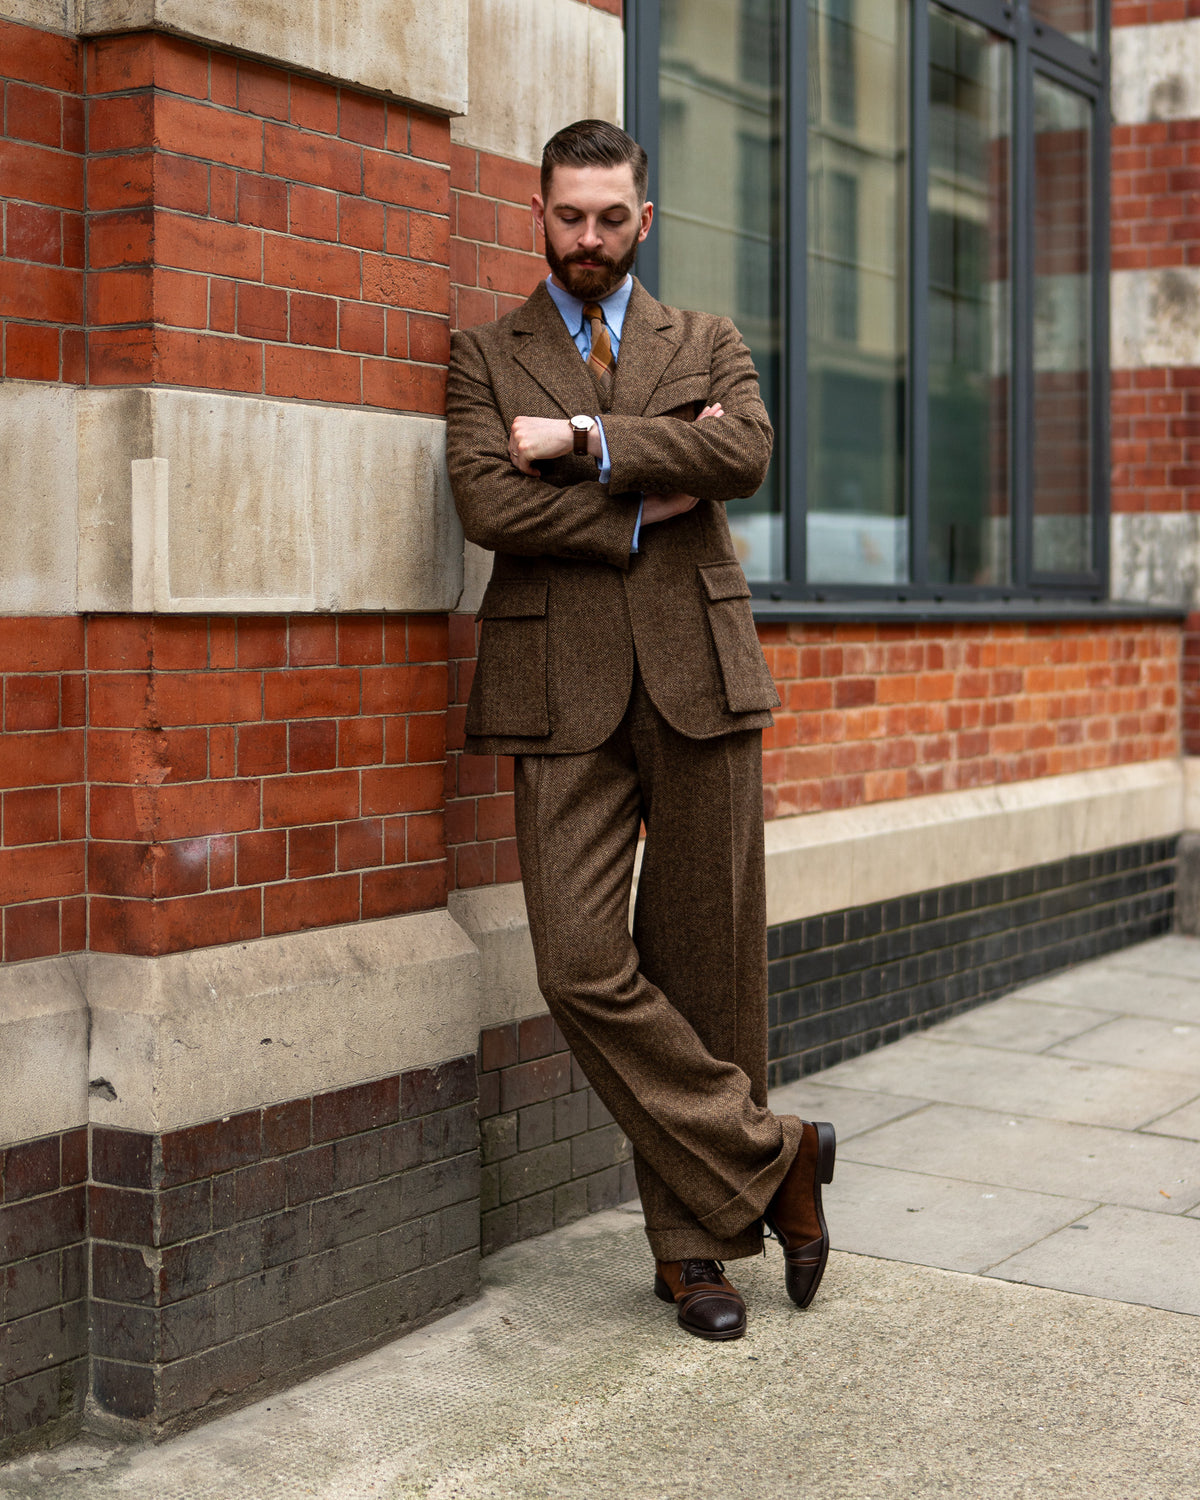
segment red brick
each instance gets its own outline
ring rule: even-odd
[[[371,871],[362,875],[362,916],[367,919],[414,911],[432,910],[444,906],[446,899],[446,865],[440,861],[434,864]]]
[[[339,236],[339,202],[350,200],[340,199],[338,194],[329,190],[292,184],[289,189],[289,228],[291,234],[308,238],[336,242]]]
[[[383,205],[343,194],[339,201],[339,214],[337,235],[343,243],[370,250],[383,250],[385,242],[385,222],[386,212]]]
[[[285,772],[287,768],[287,725],[278,723],[242,725],[238,730],[237,749],[237,773],[241,776],[268,776]]]
[[[0,156],[0,197],[35,201],[46,205],[80,211],[84,208],[82,158],[35,145],[6,141]]]
[[[154,81],[153,39],[143,34],[100,37],[88,43],[88,90],[93,96],[149,87]]]
[[[163,151],[202,157],[212,162],[254,171],[264,170],[263,125],[258,119],[187,99],[161,94],[156,97],[153,118],[153,143]],[[143,144],[137,140],[128,144]]]
[[[338,91],[329,84],[297,75],[292,75],[290,83],[291,123],[296,126],[329,134],[335,134],[337,129],[338,105]]]
[[[269,395],[354,404],[359,403],[361,396],[361,374],[359,360],[353,356],[310,349],[291,348],[270,345],[265,348],[265,392]]]
[[[347,820],[360,816],[359,793],[359,771],[333,771],[274,778],[262,783],[263,825],[272,828]]]
[[[442,166],[366,149],[362,153],[362,190],[365,196],[391,204],[447,215],[450,207],[450,174]]]
[[[284,666],[287,662],[287,625],[285,617],[251,616],[238,619],[236,629],[236,659],[238,667]]]
[[[450,243],[449,220],[444,217],[412,212],[409,215],[409,234],[408,253],[412,258],[448,266]]]
[[[84,889],[84,844],[53,843],[0,850],[0,906],[26,901],[77,895]]]
[[[386,106],[383,100],[356,93],[344,88],[341,92],[338,133],[345,139],[373,147],[383,147],[386,139]]]
[[[332,824],[315,827],[292,828],[288,833],[288,879],[293,880],[334,873],[337,867],[336,854],[336,832]]]
[[[339,343],[342,350],[360,353],[382,355],[384,351],[385,335],[385,313],[383,308],[366,306],[357,303],[343,302],[340,306],[340,328]]]
[[[451,181],[453,188],[470,193],[477,192],[478,172],[478,153],[473,149],[457,145],[452,142],[450,148]]]
[[[274,340],[286,340],[288,336],[288,293],[277,288],[240,283],[237,288],[237,330],[243,337]]]
[[[340,824],[337,828],[337,869],[343,871],[377,866],[383,862],[383,825],[381,819],[361,819],[354,822]]]
[[[237,189],[237,218],[239,222],[285,233],[288,226],[288,201],[286,184],[273,179],[250,173],[239,174]]]
[[[154,249],[154,257],[157,264],[254,281],[260,280],[263,264],[263,234],[255,228],[209,220],[198,220],[172,213],[156,214]],[[275,242],[268,237],[268,246]]]
[[[265,718],[272,719],[315,718],[343,716],[359,711],[359,672],[352,668],[299,668],[285,671],[266,672],[263,679],[263,695]]]
[[[447,702],[447,669],[441,665],[411,665],[363,669],[362,675],[362,713],[404,713],[442,709]]]
[[[407,722],[407,736],[406,759],[411,763],[434,761],[444,762],[446,747],[446,721],[444,713],[423,715],[409,715]]]
[[[294,772],[305,772],[334,769],[338,762],[337,727],[335,722],[328,720],[294,722],[288,725],[288,770]]]
[[[64,951],[60,939],[60,902],[55,901],[10,907],[4,913],[4,962],[13,962],[55,955]]]
[[[287,857],[287,834],[284,830],[239,834],[236,839],[237,883],[241,885],[255,884],[283,879],[286,873]]]
[[[440,765],[403,766],[362,770],[362,815],[387,815],[402,812],[430,810],[439,806],[442,798],[443,769]]]
[[[497,239],[501,245],[528,253],[535,250],[532,215],[529,210],[501,203],[497,209]]]
[[[409,150],[412,155],[448,165],[450,161],[451,147],[449,120],[445,118],[426,114],[414,109],[410,112],[409,131]]]
[[[149,92],[116,97],[92,99],[87,104],[87,124],[89,152],[95,154],[149,147],[155,143],[154,100]]]
[[[418,411],[436,415],[444,414],[446,371],[439,367],[397,364],[390,361],[364,359],[362,371],[362,399],[365,404],[400,410]]]
[[[87,207],[93,212],[127,207],[148,206],[154,202],[153,181],[154,157],[148,153],[93,158],[89,163],[87,182]]]
[[[263,280],[271,284],[332,295],[357,298],[361,287],[360,255],[357,251],[345,247],[302,242],[269,235],[265,243]]]
[[[497,316],[496,301],[494,294],[467,286],[456,291],[453,323],[455,327],[463,329],[471,328],[492,320]]]
[[[488,197],[503,199],[516,203],[528,204],[533,194],[539,192],[539,175],[537,167],[480,151],[478,166],[478,191]]]
[[[544,263],[537,257],[499,247],[481,246],[479,250],[479,285],[488,289],[526,298],[545,275]]]
[[[290,312],[290,336],[293,343],[334,348],[337,343],[338,303],[330,298],[313,296],[301,293],[292,293],[289,298]]]
[[[262,718],[261,684],[258,674],[232,671],[207,671],[203,672],[178,672],[159,676],[155,683],[155,711],[162,725],[205,725],[253,721]]]
[[[149,40],[153,50],[154,83],[162,90],[200,99],[207,97],[209,92],[210,70],[208,49],[174,36],[158,33]]]
[[[449,623],[447,615],[412,615],[407,618],[406,658],[413,662],[441,662],[447,659],[449,644]]]
[[[362,170],[360,148],[354,144],[304,132],[288,126],[267,123],[265,127],[265,169],[269,174],[298,182],[345,192],[359,191]]]
[[[81,50],[76,39],[0,20],[0,58],[4,59],[3,76],[65,92],[79,92],[82,88],[82,67]]]
[[[386,315],[387,320],[385,350],[388,356],[393,359],[408,359],[408,315],[405,311],[388,309]]]
[[[108,271],[89,275],[88,280],[88,310],[89,320],[93,326],[146,323],[153,320],[153,288],[152,271],[148,266],[132,269]]]
[[[156,339],[159,352],[158,375],[163,383],[245,393],[260,393],[263,389],[263,350],[258,344],[236,339],[162,329]]]
[[[36,325],[8,323],[4,331],[4,374],[10,379],[57,381],[60,377],[60,334],[58,329]]]
[[[6,731],[20,731],[59,728],[59,679],[55,676],[10,676],[7,680],[4,697],[4,727]]]
[[[0,785],[7,788],[40,786],[77,782],[83,779],[84,736],[81,730],[60,730],[43,732],[10,733],[0,737]]]
[[[55,842],[59,836],[59,789],[51,787],[7,791],[3,797],[3,841],[6,846]]]
[[[275,68],[241,59],[238,64],[238,109],[285,122],[289,116],[289,78],[287,73]]]
[[[263,929],[266,934],[300,931],[304,929],[357,921],[360,914],[359,876],[355,875],[342,875],[319,879],[264,887],[263,896]]]
[[[292,616],[289,621],[288,642],[288,664],[294,667],[333,664],[337,662],[338,620],[330,616]]]
[[[407,858],[414,862],[443,859],[445,855],[445,819],[441,811],[411,815],[406,818],[406,846]]]
[[[62,116],[61,95],[57,92],[10,83],[7,88],[7,133],[9,137],[57,148],[62,144]]]
[[[374,765],[382,762],[384,749],[383,719],[375,717],[370,718],[357,717],[338,721],[338,764],[343,767]]]
[[[54,267],[0,261],[0,317],[21,319],[49,323],[78,324],[82,322],[83,291],[83,275],[76,271]]]

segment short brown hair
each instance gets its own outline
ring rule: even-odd
[[[542,198],[547,197],[554,168],[561,165],[574,167],[630,165],[638,201],[644,204],[647,192],[648,164],[646,152],[627,132],[605,120],[587,119],[570,124],[559,131],[544,145],[541,165],[540,182]]]

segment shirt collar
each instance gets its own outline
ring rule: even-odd
[[[599,304],[603,311],[605,323],[619,343],[622,333],[623,323],[633,287],[633,275],[627,274],[623,282],[606,297],[600,300]],[[582,328],[584,302],[569,292],[557,286],[549,275],[544,284],[574,339]]]

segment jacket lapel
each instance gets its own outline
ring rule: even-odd
[[[636,278],[623,325],[617,360],[612,400],[612,412],[630,415],[641,415],[653,396],[667,367],[679,349],[680,336],[671,313],[646,292]]]
[[[513,326],[514,358],[543,389],[567,416],[594,410],[597,402],[596,388],[557,308],[547,292],[544,283],[539,284],[518,314]]]

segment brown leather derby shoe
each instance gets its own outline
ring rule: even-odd
[[[663,1300],[676,1303],[678,1322],[686,1331],[700,1338],[717,1341],[731,1340],[742,1337],[746,1328],[746,1311],[744,1299],[723,1274],[724,1268],[720,1261],[708,1259],[691,1259],[678,1262],[656,1261],[655,1294]]]
[[[827,1122],[803,1122],[801,1141],[796,1157],[764,1213],[765,1223],[782,1245],[785,1259],[785,1282],[789,1296],[798,1307],[805,1308],[812,1302],[824,1272],[829,1252],[829,1237],[821,1200],[821,1186],[832,1181],[836,1150],[836,1137],[833,1125]]]

